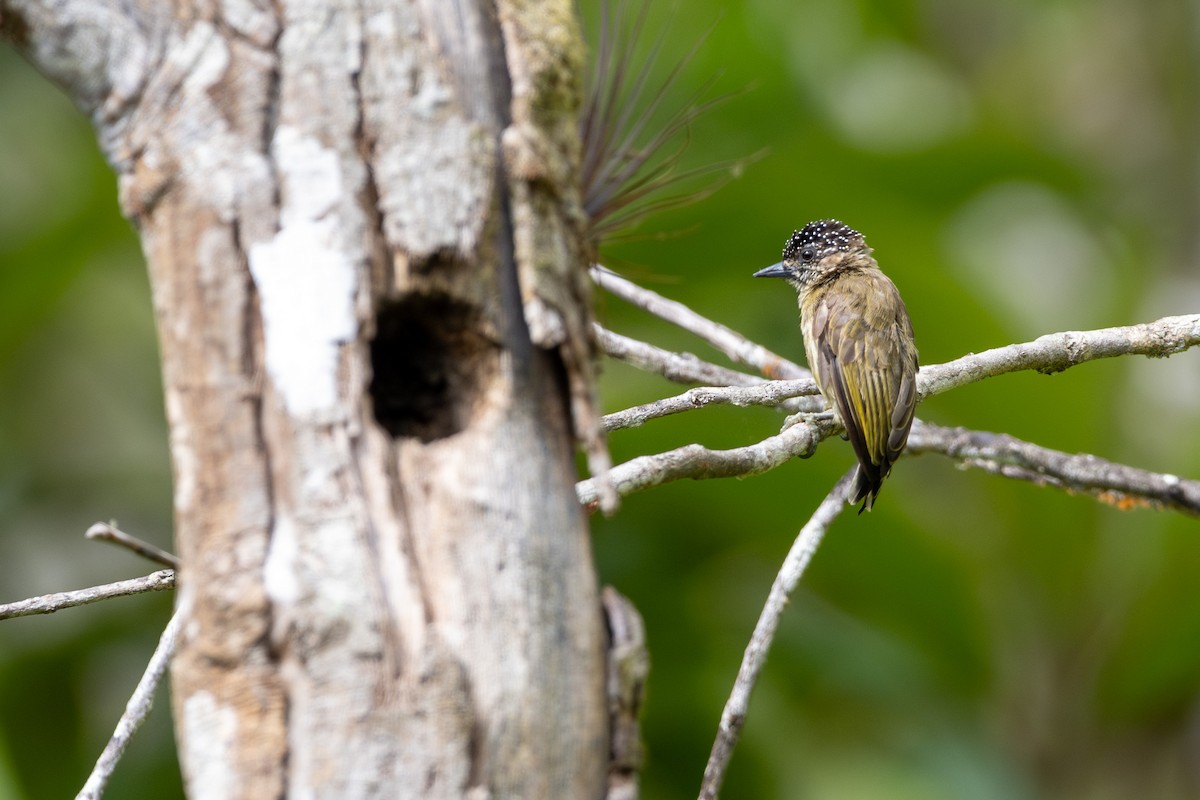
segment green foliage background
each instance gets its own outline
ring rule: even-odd
[[[1052,2],[692,0],[675,12],[654,7],[644,37],[665,36],[656,72],[665,76],[714,22],[718,24],[683,74],[679,95],[719,72],[718,92],[754,87],[694,124],[685,161],[697,165],[769,150],[710,200],[647,220],[636,239],[605,249],[608,264],[791,357],[803,358],[791,291],[749,273],[776,260],[787,234],[808,220],[836,216],[864,232],[906,298],[925,364],[1056,331],[1126,324],[1200,310],[1200,36],[1194,3],[1064,0]],[[971,471],[927,455],[900,462],[871,515],[844,515],[833,528],[784,620],[723,794],[725,798],[1182,798],[1200,796],[1200,521],[1171,514],[1117,509]],[[114,178],[98,154],[89,124],[9,49],[0,47],[0,601],[99,583],[152,571],[128,554],[82,541],[90,523],[110,518],[159,545],[170,547],[170,473],[149,291],[135,236],[117,210]],[[835,439],[813,456],[752,480],[679,483],[629,498],[615,519],[594,521],[599,571],[645,614],[653,663],[645,723],[648,752],[642,797],[659,800],[694,797],[722,705],[773,574],[798,529],[853,456]],[[63,797],[77,791],[107,738],[169,613],[169,596],[140,597],[0,624],[0,798]],[[928,401],[918,414],[939,423],[1010,433],[1053,448],[1088,452],[1159,471],[1200,478],[1200,352],[1165,360],[1123,359],[1087,364],[1055,376],[1007,375]],[[776,430],[782,419],[763,409],[706,409],[612,436],[617,460],[697,441],[717,448],[746,444]],[[165,697],[117,773],[109,797],[172,797],[181,793]],[[624,334],[716,359],[701,343],[610,298],[598,297],[601,320]],[[604,377],[605,408],[615,410],[677,391],[665,382],[610,363]]]

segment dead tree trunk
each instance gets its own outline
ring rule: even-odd
[[[175,478],[176,540],[182,562],[179,601],[189,614],[173,673],[173,701],[185,780],[191,797],[602,797],[608,756],[601,619],[586,527],[573,490],[572,411],[586,412],[589,368],[577,179],[581,44],[570,0],[399,0],[194,3],[0,0],[0,30],[90,113],[120,181],[122,207],[140,230],[149,267],[160,336]]]

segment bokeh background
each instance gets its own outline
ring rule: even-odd
[[[835,216],[863,231],[906,298],[926,364],[1059,330],[1112,327],[1200,309],[1200,10],[1184,0],[914,1],[691,0],[654,4],[642,38],[664,37],[654,80],[660,81],[716,23],[672,92],[680,97],[717,75],[716,94],[749,88],[691,126],[685,164],[701,165],[767,152],[704,202],[658,215],[603,253],[609,265],[799,361],[804,358],[790,289],[749,275],[777,258],[787,234],[809,220]],[[937,455],[902,460],[871,515],[843,515],[831,531],[787,614],[753,702],[724,798],[1184,798],[1200,796],[1200,520],[1158,511],[1121,512],[1090,500],[957,468]],[[149,289],[136,238],[117,210],[114,178],[98,153],[89,123],[8,48],[0,45],[0,601],[106,582],[153,571],[131,555],[81,538],[90,523],[108,519],[165,548],[171,543],[170,474]],[[768,586],[793,536],[852,458],[848,445],[831,439],[814,456],[753,479],[678,483],[628,498],[618,516],[593,522],[599,571],[644,613],[653,663],[644,726],[647,748],[643,798],[694,798],[720,712]],[[170,612],[165,593],[0,623],[0,799],[73,796],[103,746]],[[1005,432],[1067,452],[1088,452],[1149,469],[1200,478],[1200,350],[1163,360],[1127,358],[1087,364],[1054,376],[1006,375],[928,401],[918,414],[937,423]],[[782,418],[770,410],[714,408],[663,420],[611,437],[617,460],[695,442],[719,448],[747,444],[777,430]],[[111,798],[180,797],[166,694],[114,777]],[[597,298],[603,323],[625,334],[720,361],[704,344],[611,298]],[[609,363],[604,376],[605,408],[614,410],[678,391],[664,381]],[[596,0],[582,8],[595,31]]]

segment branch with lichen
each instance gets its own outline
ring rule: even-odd
[[[662,453],[637,457],[612,468],[613,485],[621,496],[674,480],[745,476],[770,470],[795,457],[809,456],[824,439],[841,431],[840,424],[823,402],[808,371],[677,302],[662,297],[604,269],[595,268],[592,277],[602,287],[651,314],[687,330],[734,361],[752,367],[775,381],[712,364],[690,354],[675,353],[601,329],[597,338],[608,355],[679,383],[702,384],[681,393],[604,416],[605,431],[613,432],[710,405],[767,406],[800,412],[789,418],[782,431],[759,442],[727,450],[713,450],[695,443]],[[1147,471],[1086,454],[1069,454],[1026,442],[1009,435],[938,426],[917,419],[910,434],[906,454],[938,453],[961,465],[1094,498],[1121,509],[1151,507],[1200,516],[1200,481]],[[920,368],[917,391],[922,399],[1007,373],[1032,369],[1049,375],[1092,360],[1127,355],[1166,357],[1200,344],[1200,315],[1185,315],[1124,327],[1057,333]],[[830,524],[844,508],[852,470],[835,485],[800,532],[781,567],[762,610],[723,712],[700,788],[699,800],[716,800],[744,722],[750,699],[785,606]],[[591,510],[599,502],[594,478],[576,484],[580,501]]]
[[[47,614],[68,608],[75,607],[117,597],[173,589],[175,582],[175,573],[171,570],[161,570],[145,576],[82,589],[53,593],[0,605],[0,620],[39,614]]]
[[[811,377],[808,370],[754,342],[726,326],[708,319],[678,301],[671,300],[637,285],[604,267],[594,266],[590,272],[597,285],[614,295],[640,308],[697,336],[736,362],[752,366],[769,379],[789,379]]]
[[[690,353],[675,353],[608,330],[595,323],[593,329],[599,344],[606,355],[640,369],[657,374],[673,382],[688,384],[705,384],[721,386],[751,386],[765,383],[766,379],[705,361]]]
[[[94,541],[104,541],[126,548],[147,559],[173,567],[141,577],[84,589],[50,594],[0,605],[0,620],[37,614],[46,614],[111,598],[174,589],[179,558],[117,528],[115,523],[96,523],[86,531],[85,537]],[[161,635],[160,640],[117,725],[77,798],[96,799],[102,796],[110,778],[133,736],[150,713],[155,695],[170,662],[185,615],[182,610],[177,609]]]
[[[954,361],[920,368],[918,391],[922,398],[938,394],[988,378],[1015,371],[1034,370],[1049,375],[1092,360],[1128,355],[1141,355],[1159,358],[1172,356],[1200,343],[1200,314],[1165,317],[1149,323],[1087,331],[1072,331],[1048,334],[1029,342],[1009,345],[962,357]]]
[[[175,585],[175,570],[178,566],[178,559],[173,555],[118,529],[115,523],[95,523],[83,534],[91,541],[105,541],[123,547],[147,559],[172,567],[140,577],[82,589],[52,593],[0,605],[0,620],[40,614],[47,614],[112,598],[173,589]]]
[[[1106,460],[1090,454],[1070,454],[1029,443],[1007,434],[985,432],[961,428],[948,428],[918,421],[910,434],[907,449],[908,454],[936,453],[949,457],[964,466],[978,468],[999,475],[1089,496],[1123,510],[1141,507],[1172,510],[1200,517],[1200,481],[1181,478],[1171,474],[1157,473]]]
[[[714,478],[739,477],[763,473],[783,464],[792,458],[809,456],[821,441],[840,430],[831,412],[806,415],[779,433],[753,445],[723,450],[713,450],[698,444],[687,445],[667,452],[638,457],[614,466],[609,478],[620,497],[658,485],[687,478],[698,480]],[[576,489],[580,502],[591,511],[598,507],[599,497],[595,477],[577,482]]]
[[[770,382],[754,386],[706,386],[690,389],[681,394],[633,407],[604,416],[602,422],[606,432],[639,426],[650,420],[710,405],[731,405],[744,407],[758,405],[780,405],[803,397],[809,400],[803,410],[812,412],[819,411],[823,404],[816,396],[819,391],[813,379],[801,379]]]
[[[675,480],[743,476],[767,471],[795,456],[808,456],[823,439],[842,430],[835,420],[813,416],[823,406],[807,370],[686,307],[598,267],[591,273],[599,285],[640,308],[690,332],[729,357],[769,375],[789,375],[792,379],[764,381],[753,375],[711,364],[689,354],[674,353],[606,331],[599,339],[606,354],[682,383],[701,383],[717,376],[719,385],[695,387],[684,393],[608,414],[603,421],[609,432],[641,425],[651,420],[716,404],[773,406],[803,412],[787,430],[756,444],[719,452],[693,444],[660,454],[637,457],[614,468],[615,485],[620,496]],[[958,429],[953,432],[918,420],[910,437],[908,453],[940,453],[960,463],[1004,476],[1092,496],[1121,508],[1147,506],[1200,515],[1200,482],[1149,472],[1087,455],[1072,455],[1028,443],[1011,436]],[[1200,315],[1182,315],[1130,326],[1048,334],[1032,341],[1003,346],[941,364],[923,366],[918,376],[918,392],[922,399],[1005,373],[1028,370],[1052,374],[1089,361],[1125,355],[1168,357],[1200,344]],[[580,482],[576,489],[582,503],[592,508],[596,489],[590,479]]]

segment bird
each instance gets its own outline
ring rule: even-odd
[[[785,278],[797,291],[806,358],[820,391],[841,420],[858,462],[849,503],[862,503],[858,513],[872,509],[883,482],[906,445],[913,420],[917,396],[918,355],[909,314],[896,286],[880,269],[862,234],[836,219],[812,221],[790,235],[783,250],[783,260],[754,273],[754,277]]]

